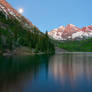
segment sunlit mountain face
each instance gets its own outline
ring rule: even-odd
[[[6,19],[7,17],[11,17],[15,18],[22,23],[23,23],[24,26],[33,26],[32,22],[31,22],[23,16],[22,17],[23,9],[19,9],[19,11],[15,10],[6,0],[0,0],[0,11],[1,11],[6,15]]]
[[[75,40],[86,39],[92,37],[92,26],[82,27],[84,28],[79,28],[72,24],[68,24],[66,27],[62,26],[61,26],[58,28],[52,30],[52,31],[48,33],[50,37],[51,37],[57,40]]]

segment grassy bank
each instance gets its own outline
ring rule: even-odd
[[[60,48],[73,52],[92,52],[92,38],[89,39],[80,41],[70,41],[60,42],[59,44],[59,48]]]

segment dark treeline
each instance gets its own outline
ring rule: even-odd
[[[36,53],[41,52],[49,53],[53,53],[55,49],[54,50],[54,46],[51,42],[46,31],[46,34],[43,34],[43,33],[39,31],[39,29],[34,26],[33,26],[29,28],[27,28],[23,27],[22,23],[17,20],[18,19],[12,18],[7,17],[9,18],[7,18],[5,14],[2,12],[0,12],[0,52],[3,52],[7,50],[7,49],[9,50],[13,50],[17,48],[18,47],[27,47],[31,49],[35,49],[34,50]]]

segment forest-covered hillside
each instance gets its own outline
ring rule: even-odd
[[[0,12],[0,53],[13,51],[17,49],[15,48],[20,48],[25,47],[29,49],[30,49],[30,53],[32,50],[32,52],[37,53],[39,52],[52,53],[54,52],[54,46],[51,42],[46,32],[46,34],[41,33],[37,27],[33,26],[29,27],[31,28],[24,27],[24,25],[15,18],[13,17],[6,17],[6,16],[1,10]]]

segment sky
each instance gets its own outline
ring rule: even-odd
[[[73,24],[81,28],[81,27],[85,26],[92,25],[92,0],[7,0],[14,8],[18,10],[19,8],[23,8],[24,10],[24,11],[23,15],[27,18],[43,32],[46,32],[46,30],[51,31],[53,29],[58,27],[62,25],[66,26],[68,24]]]

